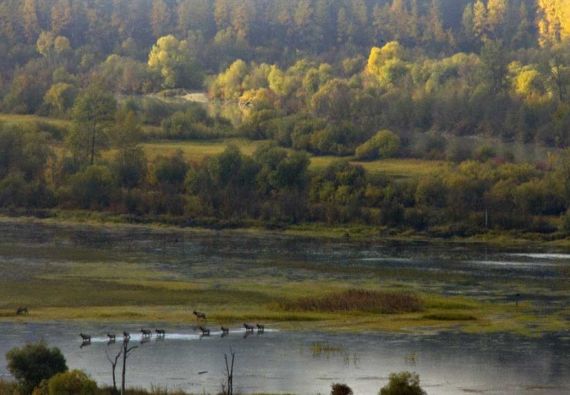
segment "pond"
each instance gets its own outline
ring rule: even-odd
[[[570,394],[570,331],[566,331],[531,337],[500,333],[490,334],[466,334],[452,331],[436,334],[400,334],[378,333],[339,334],[311,331],[282,330],[270,323],[265,334],[246,336],[236,324],[227,338],[214,331],[210,337],[200,338],[192,325],[152,324],[166,329],[167,337],[140,344],[138,330],[150,324],[135,320],[121,323],[71,322],[33,323],[3,321],[0,325],[0,354],[4,355],[12,347],[42,339],[62,349],[70,367],[84,370],[100,383],[111,384],[111,374],[105,351],[114,354],[121,344],[108,345],[104,336],[108,331],[121,334],[124,329],[136,334],[132,343],[138,345],[129,362],[128,385],[149,388],[154,385],[198,393],[217,393],[223,380],[224,356],[232,348],[237,355],[235,384],[244,393],[269,393],[327,394],[332,382],[346,382],[359,394],[376,394],[390,373],[404,370],[417,371],[428,394],[486,393],[491,394]],[[546,313],[567,308],[570,298],[568,279],[570,256],[565,250],[528,248],[503,249],[459,244],[394,243],[369,243],[289,237],[280,235],[236,232],[202,232],[151,229],[140,227],[101,227],[50,225],[0,221],[0,280],[6,284],[25,280],[32,274],[48,277],[63,270],[71,263],[81,265],[104,261],[121,271],[121,264],[134,263],[155,270],[163,270],[189,280],[213,282],[263,278],[280,283],[314,279],[352,283],[388,279],[451,295],[465,295],[484,300],[510,301],[515,293]],[[90,346],[80,348],[79,331],[95,336]],[[0,365],[0,377],[9,375],[3,361]]]

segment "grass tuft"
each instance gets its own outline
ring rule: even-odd
[[[427,314],[422,317],[424,319],[440,321],[469,321],[478,320],[475,316],[467,314],[462,313],[450,312],[441,312],[439,313]]]

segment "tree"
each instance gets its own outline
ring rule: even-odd
[[[125,395],[126,385],[126,376],[127,360],[131,352],[135,350],[139,346],[130,346],[129,348],[129,340],[128,338],[123,341],[123,347],[122,345],[123,351],[122,353],[123,357],[122,365],[121,388],[121,395]]]
[[[169,88],[179,87],[180,88],[201,88],[203,77],[200,68],[194,60],[189,55],[188,41],[181,41],[172,35],[160,37],[149,53],[148,62],[149,67],[162,75],[164,83],[164,87]]]
[[[66,115],[67,111],[71,108],[75,100],[76,95],[76,91],[74,87],[70,84],[66,83],[57,83],[52,85],[46,93],[44,97],[44,103],[48,105],[51,109],[51,113],[56,116],[62,116]]]
[[[40,30],[39,22],[37,13],[38,9],[36,0],[25,0],[22,2],[21,11],[22,17],[24,30],[28,43],[33,43]]]
[[[351,113],[352,93],[351,89],[347,82],[343,80],[335,79],[325,83],[312,98],[312,106],[314,113],[330,120],[341,120],[348,119]]]
[[[15,348],[9,351],[6,356],[8,363],[8,369],[19,383],[24,393],[30,393],[42,380],[46,380],[59,373],[67,371],[67,367],[65,359],[59,349],[55,348],[49,348],[43,343],[37,343],[35,344],[28,344],[20,348]]]
[[[115,115],[117,103],[111,94],[96,86],[92,86],[81,93],[77,99],[72,109],[72,116],[74,123],[74,128],[68,139],[68,143],[76,159],[81,163],[88,163],[93,166],[96,157],[101,149],[107,144],[107,134]]]
[[[169,27],[171,21],[171,17],[170,10],[166,1],[164,0],[152,0],[151,24],[153,33],[155,37],[160,37],[164,36],[166,32]]]
[[[507,70],[508,72],[507,64],[507,60],[501,43],[497,41],[486,40],[481,51],[481,58],[484,76],[490,88],[490,91],[495,94],[499,93],[504,90],[506,84]]]
[[[389,382],[386,386],[382,388],[379,395],[426,395],[426,393],[420,386],[420,381],[419,376],[415,373],[406,372],[397,373],[391,374],[389,378]]]
[[[80,208],[85,209],[99,209],[108,207],[111,203],[115,184],[114,177],[108,167],[97,165],[92,165],[77,173],[72,176],[69,181],[70,197],[73,203]]]

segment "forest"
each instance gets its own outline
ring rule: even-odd
[[[185,226],[250,226],[284,227],[303,224],[373,226],[388,232],[425,232],[440,237],[469,236],[490,231],[520,231],[563,237],[570,231],[570,25],[570,0],[111,0],[1,0],[0,11],[0,206],[5,213],[45,216],[88,210],[108,213],[129,222],[155,221]],[[382,170],[388,162],[400,167],[412,163],[431,171],[394,175]],[[208,155],[187,154],[185,146],[198,150],[207,142],[218,142],[225,148]],[[159,150],[168,141],[181,151]],[[187,99],[197,93],[207,100]]]

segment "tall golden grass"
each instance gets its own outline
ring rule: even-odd
[[[334,293],[320,297],[307,297],[292,301],[282,303],[282,307],[286,310],[299,311],[328,312],[372,312],[386,314],[408,313],[422,311],[423,309],[423,304],[420,298],[412,293],[402,292],[389,292],[371,291],[360,289],[350,289],[345,291]]]

